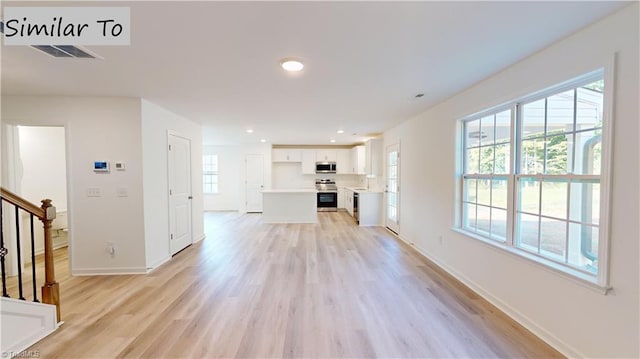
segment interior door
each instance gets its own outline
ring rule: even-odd
[[[385,199],[386,216],[385,221],[385,226],[397,234],[399,231],[399,222],[400,178],[400,149],[399,144],[394,144],[386,147],[386,170]]]
[[[246,212],[262,212],[263,198],[262,190],[264,189],[264,156],[260,154],[251,154],[246,156]]]
[[[178,252],[192,243],[191,212],[191,155],[190,140],[185,138],[169,134],[168,165],[168,173],[169,195],[170,250],[172,255]]]

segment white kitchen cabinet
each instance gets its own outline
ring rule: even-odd
[[[358,191],[359,196],[358,199],[359,223],[360,226],[381,226],[383,217],[382,213],[383,209],[383,193],[379,192]]]
[[[339,187],[338,190],[337,205],[338,209],[344,209],[345,207],[345,189],[341,187]]]
[[[369,139],[365,144],[365,175],[379,177],[382,175],[382,162],[383,157],[382,148],[382,139]]]
[[[366,156],[366,150],[365,145],[356,146],[351,149],[351,163],[352,173],[362,175],[366,174],[365,162]]]
[[[337,174],[354,174],[352,163],[352,154],[350,149],[336,149],[336,168]]]
[[[354,191],[351,190],[347,188],[344,189],[345,203],[345,208],[350,215],[353,216],[353,197]]]
[[[302,164],[302,174],[315,174],[316,166],[316,150],[306,149],[301,150]]]
[[[321,162],[336,162],[337,158],[337,151],[334,149],[320,149],[316,150],[316,161]]]
[[[277,148],[272,150],[272,162],[302,162],[302,155],[301,150],[297,149],[285,149]]]

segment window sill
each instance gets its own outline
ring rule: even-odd
[[[604,295],[613,289],[611,286],[602,285],[596,282],[596,278],[580,271],[566,267],[547,259],[513,248],[492,240],[488,239],[476,234],[455,227],[450,229],[468,238],[471,238],[491,247],[512,254],[518,258],[522,258],[529,262],[534,262],[542,268],[552,273],[561,275],[563,277],[570,280],[575,283]]]

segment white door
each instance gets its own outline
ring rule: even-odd
[[[189,139],[169,134],[168,164],[169,204],[170,242],[170,250],[172,255],[178,252],[192,243],[191,214],[191,160],[190,140]]]
[[[398,144],[387,146],[386,153],[386,174],[385,199],[386,215],[385,226],[397,234],[399,230],[399,205],[400,189],[399,185],[400,181],[400,148]]]
[[[262,212],[263,196],[262,191],[264,188],[264,156],[259,154],[246,155],[246,212]]]

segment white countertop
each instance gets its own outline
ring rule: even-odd
[[[267,190],[264,190],[261,192],[266,193],[317,193],[317,189],[271,189]]]
[[[359,193],[382,193],[382,191],[378,191],[368,190],[364,188],[356,187],[343,187],[347,190],[348,190]]]

